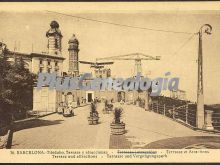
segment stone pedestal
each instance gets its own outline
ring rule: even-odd
[[[214,128],[212,124],[212,115],[213,111],[209,110],[206,110],[205,118],[205,122],[204,129],[209,130],[214,130]]]
[[[140,101],[136,101],[136,106],[139,107],[140,105]]]
[[[148,91],[146,92],[145,101],[145,110],[149,110],[149,100]]]
[[[204,119],[205,118],[204,115],[205,111],[204,110],[204,98],[202,94],[200,94],[197,99],[197,126],[199,129],[203,129],[204,127],[205,122]]]

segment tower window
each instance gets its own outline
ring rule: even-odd
[[[43,64],[43,60],[41,58],[39,63],[42,64]]]
[[[58,40],[59,39],[55,38],[55,48],[58,48]]]
[[[48,61],[48,65],[50,65],[50,61]]]
[[[55,66],[58,66],[58,62],[55,62]]]

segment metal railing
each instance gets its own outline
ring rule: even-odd
[[[188,125],[194,127],[196,127],[196,110],[189,104],[182,105],[177,107],[174,104],[173,106],[169,105],[156,103],[152,103],[150,106],[150,110],[154,112],[165,116],[170,118]]]
[[[220,132],[220,112],[213,112],[212,115],[212,126],[213,126],[215,130],[219,130]]]
[[[156,103],[155,102],[151,104],[150,103],[149,109],[154,112],[165,116],[170,118],[174,120],[185,124],[194,128],[197,128],[197,111],[196,104],[191,103],[187,103],[183,105],[176,107],[178,106],[167,104],[169,105]],[[215,131],[219,132],[220,130],[220,112],[211,110],[205,110],[205,121],[203,130]]]

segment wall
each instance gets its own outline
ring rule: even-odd
[[[39,71],[39,58],[35,57],[33,57],[32,60],[32,68],[31,72],[37,74]]]
[[[59,92],[54,89],[53,90],[49,90],[49,87],[42,87],[42,89],[41,90],[37,90],[37,89],[35,86],[33,89],[33,111],[52,112],[56,112],[58,105],[58,101],[62,100],[61,99],[61,94],[59,94]]]
[[[32,68],[31,71],[36,74],[40,73],[39,72],[40,59],[43,60],[43,64],[41,65],[45,66],[43,68],[43,72],[47,72],[48,66],[48,60],[50,60],[50,64],[51,68],[50,71],[51,73],[55,71],[55,62],[58,62],[58,68],[59,66],[58,74],[60,77],[63,70],[63,61],[61,60],[56,59],[52,58],[37,57],[33,57],[32,60],[32,66],[31,64]]]

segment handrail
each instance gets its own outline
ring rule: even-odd
[[[152,103],[151,107],[150,105],[152,111],[156,113],[160,114],[178,121],[179,123],[180,121],[188,125],[190,125],[194,127],[196,126],[196,110],[194,114],[192,111],[194,110],[190,109],[189,110],[188,104],[186,104],[176,107],[174,104],[173,106],[169,105],[156,103]]]

